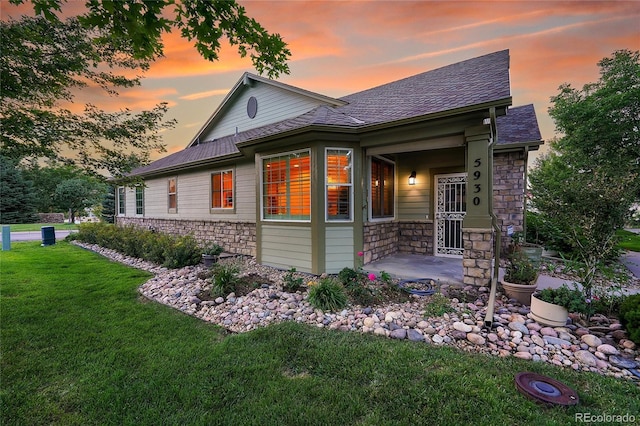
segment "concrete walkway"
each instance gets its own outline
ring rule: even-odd
[[[17,232],[13,231],[10,233],[11,239],[10,237],[11,242],[30,241],[42,240],[42,235],[41,231],[21,231]],[[72,232],[76,232],[78,231],[66,230],[55,230],[56,241],[64,239],[68,235]]]
[[[367,272],[379,274],[382,270],[397,278],[406,279],[430,278],[441,284],[463,285],[463,277],[462,259],[410,254],[395,254],[378,261],[365,265],[363,269]],[[538,288],[557,288],[566,283],[571,287],[573,283],[569,280],[542,274],[537,279]],[[620,259],[634,275],[640,278],[640,252],[628,252]],[[501,267],[498,279],[502,279],[504,271]],[[637,294],[640,290],[634,289],[628,292]]]

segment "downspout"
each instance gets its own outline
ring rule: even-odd
[[[495,307],[495,301],[499,274],[501,245],[501,230],[498,224],[498,220],[493,211],[493,180],[494,176],[493,157],[493,147],[497,140],[497,130],[495,106],[489,109],[490,116],[491,136],[488,146],[488,157],[490,165],[491,174],[491,178],[489,182],[489,194],[491,194],[491,201],[489,207],[489,211],[492,221],[492,226],[495,232],[494,245],[494,261],[493,275],[491,279],[490,293],[484,322],[486,327],[491,329],[493,325],[493,319]]]
[[[527,207],[527,200],[528,178],[528,156],[530,147],[528,145],[524,147],[524,183],[523,206],[523,241],[526,241],[527,229],[527,221],[526,217]]]

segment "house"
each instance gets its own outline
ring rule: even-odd
[[[145,186],[117,189],[117,222],[180,234],[192,233],[198,239],[220,243],[227,251],[254,256],[262,264],[314,273],[336,273],[361,261],[357,254],[362,250],[365,264],[397,252],[463,258],[465,282],[485,286],[490,278],[494,235],[499,229],[504,235],[508,226],[521,231],[527,155],[542,143],[533,105],[512,108],[509,74],[509,52],[504,50],[464,61],[339,98],[333,98],[251,74],[245,73],[184,149],[131,172],[144,180]]]

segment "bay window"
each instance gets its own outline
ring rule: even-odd
[[[326,148],[326,168],[325,172],[326,184],[326,217],[327,221],[352,221],[353,191],[353,169],[352,164],[353,151],[349,149],[342,149]]]
[[[262,214],[264,220],[307,221],[311,218],[311,173],[310,150],[304,150],[262,158]]]

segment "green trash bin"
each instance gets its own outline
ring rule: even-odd
[[[52,226],[42,226],[41,229],[42,242],[42,246],[46,246],[53,245],[56,243],[55,232],[55,228]]]

